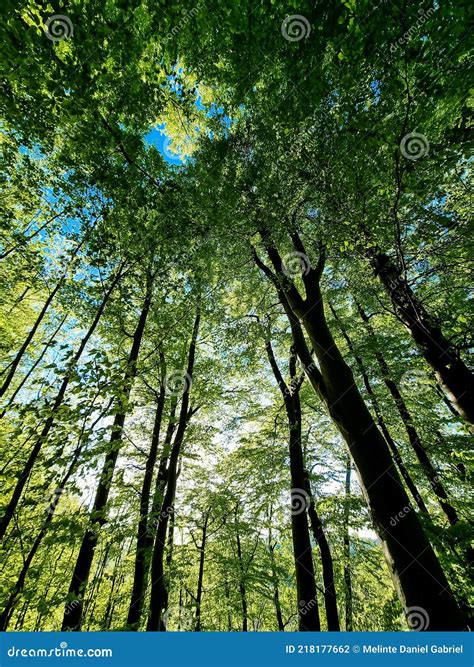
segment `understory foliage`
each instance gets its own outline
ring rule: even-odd
[[[471,193],[467,138],[470,121],[468,28],[471,3],[456,1],[365,0],[172,2],[137,0],[7,1],[2,8],[1,144],[0,319],[1,630],[279,631],[302,630],[462,630],[471,626],[473,548],[470,497],[474,384],[469,366],[472,325],[470,302]]]

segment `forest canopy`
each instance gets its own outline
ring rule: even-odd
[[[472,627],[472,437],[474,418],[474,384],[470,361],[472,322],[471,292],[472,210],[468,131],[472,122],[468,28],[472,4],[464,0],[385,0],[247,1],[79,0],[6,2],[1,5],[1,131],[0,324],[1,544],[0,629],[7,630],[254,631],[317,630],[464,630]]]

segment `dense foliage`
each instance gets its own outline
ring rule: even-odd
[[[468,32],[470,3],[458,0],[366,0],[170,2],[142,0],[7,1],[2,7],[2,219],[0,232],[1,466],[2,486],[0,628],[38,630],[456,630],[470,628],[473,554],[469,498],[474,386],[469,360],[472,313],[469,300],[470,218]]]

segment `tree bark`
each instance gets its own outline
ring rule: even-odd
[[[147,631],[165,631],[162,615],[167,603],[168,593],[164,579],[164,563],[163,563],[169,515],[174,503],[176,488],[178,460],[188,420],[188,414],[189,398],[195,359],[197,338],[200,320],[200,308],[198,305],[190,345],[179,419],[178,424],[169,459],[166,490],[164,496],[160,515],[157,518],[157,525],[152,557],[151,574],[151,588],[149,614],[147,625]]]
[[[147,459],[140,497],[140,510],[136,540],[136,549],[133,586],[127,620],[128,630],[138,630],[140,624],[146,587],[146,576],[149,569],[150,559],[150,552],[153,545],[153,539],[148,522],[150,507],[150,494],[154,470],[157,458],[162,417],[165,399],[166,383],[166,372],[164,354],[160,349],[161,377],[160,389],[158,395],[150,450]]]
[[[205,514],[202,529],[201,543],[199,547],[199,561],[198,582],[196,596],[196,608],[195,631],[201,631],[202,624],[201,607],[203,588],[204,567],[205,561],[205,552],[207,536],[207,532],[210,510],[208,509]]]
[[[6,508],[0,524],[0,541],[4,537],[18,505],[26,483],[46,439],[55,422],[55,417],[62,403],[71,378],[71,374],[82,355],[101,318],[112,292],[122,276],[123,264],[117,272],[104,296],[93,320],[86,334],[83,338],[76,352],[73,357],[54,400],[50,414],[47,418],[40,434],[34,445],[19,477],[10,500]]]
[[[236,538],[237,554],[239,565],[240,574],[239,581],[239,591],[241,600],[242,612],[242,632],[248,632],[248,610],[247,595],[245,579],[245,570],[243,560],[242,548],[239,529],[238,527],[237,512],[236,508],[236,519],[235,523],[236,529]]]
[[[5,379],[0,389],[0,399],[8,389],[15,375],[17,369],[38,328],[45,316],[53,300],[65,281],[70,268],[74,262],[77,255],[86,238],[85,236],[82,241],[77,245],[73,252],[66,268],[61,275],[59,279],[47,298],[34,323],[19,350],[12,361],[7,368],[9,369]]]
[[[319,282],[324,266],[323,251],[315,268],[311,267],[302,274],[306,294],[303,298],[282,268],[282,260],[265,229],[261,234],[275,274],[265,267],[280,287],[291,316],[301,321],[309,336],[319,364],[319,370],[312,360],[307,366],[308,358],[303,348],[301,359],[311,383],[326,405],[329,413],[344,439],[355,465],[364,495],[371,511],[373,522],[379,536],[394,584],[408,619],[413,606],[422,607],[429,618],[426,630],[465,630],[467,624],[456,602],[445,575],[404,489],[387,446],[355,384],[351,369],[344,360],[327,325]],[[308,256],[298,235],[292,234],[295,250]]]
[[[309,532],[307,511],[309,498],[307,488],[303,453],[301,443],[301,409],[299,397],[299,385],[296,379],[295,355],[293,349],[290,358],[290,375],[291,379],[289,387],[285,382],[276,361],[271,343],[267,339],[266,346],[266,352],[274,375],[283,398],[287,415],[289,432],[289,446],[291,489],[291,522],[297,593],[297,604],[300,631],[320,631],[320,622],[312,552]]]
[[[347,457],[346,467],[345,490],[344,523],[344,542],[343,546],[344,562],[345,607],[345,631],[353,631],[353,607],[352,584],[351,561],[349,527],[350,511],[351,481],[351,458]]]
[[[367,315],[361,306],[356,302],[357,307],[361,317],[365,324],[367,332],[374,343],[376,357],[384,382],[394,401],[408,437],[408,439],[418,459],[436,497],[451,526],[457,523],[459,519],[456,511],[449,501],[448,495],[422,443],[414,424],[412,417],[404,400],[396,384],[391,377],[389,368],[383,356],[377,346],[376,337]]]
[[[460,416],[470,424],[474,425],[474,378],[472,373],[460,357],[459,351],[444,335],[438,323],[428,312],[414,293],[403,274],[394,261],[377,247],[371,247],[366,251],[375,274],[381,281],[391,300],[397,316],[403,323],[418,346],[423,356],[434,372],[443,390]]]
[[[368,373],[361,357],[356,352],[352,341],[342,324],[340,319],[331,304],[329,304],[330,309],[335,319],[338,323],[342,334],[357,364],[359,371],[362,376],[365,388],[370,398],[379,427],[390,449],[403,479],[407,487],[421,512],[425,513],[429,518],[429,512],[411,476],[406,467],[396,444],[392,437],[386,424],[378,401],[369,379]]]
[[[324,596],[327,625],[328,631],[340,631],[340,627],[335,584],[333,560],[329,544],[320,518],[318,514],[308,475],[305,474],[306,485],[305,487],[309,498],[308,513],[314,538],[320,550],[324,587]]]
[[[84,594],[88,583],[91,567],[100,530],[106,521],[106,509],[113,475],[121,443],[123,428],[128,408],[128,403],[133,383],[137,373],[137,362],[147,319],[151,304],[153,279],[148,275],[146,294],[143,305],[134,334],[123,380],[122,396],[117,401],[118,410],[115,417],[109,442],[109,451],[106,455],[90,516],[90,525],[83,538],[77,558],[68,593],[69,601],[77,601],[72,610],[66,607],[61,630],[72,630],[77,631],[81,629]]]

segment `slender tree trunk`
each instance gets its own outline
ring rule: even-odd
[[[48,350],[56,339],[59,332],[67,318],[67,314],[64,315],[59,324],[45,344],[41,353],[25,375],[9,399],[7,404],[0,414],[0,419],[4,417],[8,410],[13,404],[16,397],[30,377],[32,376],[35,370],[41,362]]]
[[[320,631],[320,624],[318,604],[311,545],[309,533],[307,510],[308,501],[303,453],[301,443],[301,410],[299,398],[299,385],[296,379],[296,358],[292,349],[290,359],[290,373],[291,381],[289,387],[285,382],[276,361],[270,341],[266,341],[266,347],[267,355],[273,372],[283,398],[287,414],[289,431],[289,446],[291,489],[291,521],[297,592],[297,605],[299,617],[299,631]]]
[[[200,308],[198,307],[195,319],[189,350],[187,367],[184,379],[184,385],[179,420],[172,448],[170,453],[167,477],[167,485],[163,500],[161,512],[157,519],[156,533],[152,557],[151,574],[151,589],[149,615],[147,625],[147,631],[157,631],[165,629],[162,617],[167,601],[167,590],[164,579],[164,558],[165,546],[170,509],[174,503],[176,488],[178,460],[188,420],[188,414],[189,398],[195,359],[197,338],[200,320]]]
[[[273,592],[273,600],[278,627],[278,631],[282,632],[286,629],[284,624],[281,607],[279,591],[279,585],[275,557],[275,546],[277,545],[272,544],[272,539],[271,528],[269,531],[268,546],[270,557],[271,569]]]
[[[73,252],[66,268],[63,272],[53,289],[48,296],[33,325],[16,355],[5,371],[9,369],[5,379],[0,389],[0,399],[8,389],[15,375],[17,369],[38,328],[45,316],[53,300],[65,281],[70,268],[74,262],[77,255],[86,238],[86,236],[76,247]]]
[[[69,480],[75,469],[84,445],[82,441],[83,433],[82,433],[67,470],[56,489],[45,520],[33,543],[27,556],[24,560],[23,565],[16,583],[11,592],[6,605],[0,617],[0,630],[6,630],[14,610],[14,606],[18,596],[23,589],[28,571],[34,558],[53,519],[60,498]],[[91,429],[93,429],[98,422],[104,415],[104,410],[99,417],[92,424]]]
[[[392,397],[396,405],[398,412],[406,431],[409,441],[436,496],[440,505],[450,524],[453,525],[459,521],[456,511],[449,501],[448,495],[440,479],[436,470],[432,464],[415,427],[412,417],[404,400],[396,384],[391,377],[389,368],[383,356],[378,348],[375,334],[372,328],[368,317],[362,307],[357,303],[358,310],[364,322],[370,337],[374,343],[376,357],[384,382]]]
[[[459,351],[444,335],[438,323],[428,312],[414,293],[401,271],[390,257],[376,247],[371,247],[367,251],[374,273],[378,276],[389,296],[398,317],[403,323],[417,344],[423,356],[434,372],[441,386],[459,415],[470,424],[474,424],[474,376],[460,357]]]
[[[195,631],[201,631],[201,607],[203,587],[204,568],[205,558],[205,553],[207,534],[209,515],[210,510],[207,510],[205,514],[204,521],[202,528],[202,534],[201,543],[199,549],[199,564],[198,581],[196,597],[196,608]]]
[[[344,439],[355,465],[363,491],[371,512],[397,592],[408,617],[413,606],[422,607],[429,618],[428,630],[464,630],[467,624],[457,604],[445,575],[404,489],[385,440],[376,425],[356,386],[351,369],[344,360],[327,325],[319,282],[324,266],[324,253],[322,252],[316,267],[310,267],[302,275],[306,293],[304,299],[282,268],[282,259],[264,230],[262,236],[275,273],[259,262],[262,268],[280,288],[284,307],[289,317],[301,321],[309,336],[319,364],[318,368],[302,346],[297,350],[311,383],[326,405],[329,413]],[[308,256],[298,235],[292,234],[295,250]]]
[[[318,514],[308,475],[306,474],[305,478],[306,484],[305,488],[309,498],[308,513],[314,538],[319,547],[321,559],[324,587],[324,593],[325,607],[328,631],[340,631],[339,618],[337,604],[337,598],[335,584],[333,560],[330,548],[322,523]]]
[[[55,417],[62,403],[71,378],[71,374],[85,349],[98,324],[113,290],[122,276],[123,264],[116,274],[107,290],[92,322],[86,334],[83,338],[66,372],[52,406],[51,411],[35,444],[31,451],[17,482],[10,500],[5,510],[0,526],[0,541],[4,537],[15,512],[22,494],[24,488],[32,469],[45,442],[55,422]]]
[[[330,309],[335,319],[338,323],[342,334],[355,360],[360,373],[363,379],[364,385],[371,401],[377,421],[377,423],[390,449],[402,477],[407,487],[421,512],[425,513],[429,518],[429,512],[413,480],[404,463],[397,446],[392,437],[386,424],[377,398],[370,382],[368,374],[362,359],[356,352],[352,341],[342,324],[340,319],[331,304],[329,304]]]
[[[232,619],[230,603],[230,592],[229,583],[226,577],[225,576],[224,583],[224,591],[226,599],[227,605],[227,631],[230,632],[232,631]]]
[[[352,586],[351,561],[349,527],[350,511],[351,481],[351,458],[347,457],[346,467],[345,490],[344,523],[344,542],[343,546],[344,562],[345,607],[345,627],[346,631],[353,631],[353,605]]]
[[[248,613],[247,594],[245,582],[245,570],[243,560],[242,548],[237,519],[237,510],[236,512],[236,537],[237,553],[239,564],[240,573],[239,582],[239,591],[241,599],[242,613],[242,632],[248,632]]]
[[[115,417],[109,442],[109,450],[105,458],[98,485],[92,510],[90,516],[90,525],[83,538],[77,558],[68,593],[69,601],[74,600],[78,602],[70,612],[67,607],[63,619],[62,630],[81,630],[84,594],[88,583],[91,567],[100,530],[106,521],[106,509],[113,475],[121,443],[123,428],[128,407],[128,403],[133,382],[137,373],[137,364],[140,348],[151,303],[152,293],[152,277],[147,279],[147,289],[144,302],[134,334],[123,381],[122,396],[117,400],[118,410]]]
[[[137,531],[135,560],[133,585],[127,621],[128,629],[137,630],[140,624],[146,587],[146,576],[149,569],[150,557],[150,551],[153,545],[153,540],[148,523],[148,518],[150,507],[150,493],[157,456],[162,417],[165,399],[166,372],[163,354],[160,350],[161,366],[161,385],[157,400],[151,445],[146,464],[140,499],[140,512]]]

